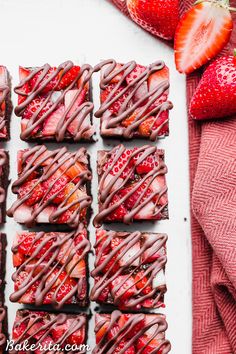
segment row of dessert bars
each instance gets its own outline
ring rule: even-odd
[[[121,137],[127,140],[135,137],[153,140],[168,135],[168,121],[169,111],[173,105],[168,101],[169,79],[169,70],[161,60],[147,66],[139,65],[134,61],[122,65],[113,60],[106,60],[94,67],[87,64],[80,67],[75,65],[70,61],[65,62],[57,67],[52,67],[47,64],[41,67],[31,68],[19,67],[20,82],[15,91],[18,95],[18,104],[15,110],[16,115],[21,117],[21,139],[28,141],[70,141],[74,142],[83,141],[93,141],[94,130],[92,116],[94,107],[92,97],[92,76],[96,71],[101,71],[100,86],[100,108],[95,112],[95,116],[101,119],[100,132],[103,137]],[[11,110],[9,76],[6,67],[0,66],[0,139],[9,139],[9,121]]]
[[[91,249],[87,229],[88,222],[90,218],[92,197],[90,191],[92,176],[89,163],[90,157],[85,148],[80,148],[74,153],[63,147],[52,151],[42,144],[31,148],[19,151],[17,159],[18,179],[12,183],[12,190],[18,197],[6,212],[8,216],[29,228],[39,224],[62,224],[67,231],[47,232],[37,232],[23,231],[16,234],[12,245],[13,263],[15,270],[13,275],[14,291],[9,298],[13,302],[36,306],[36,310],[21,310],[17,312],[12,334],[15,347],[11,352],[28,352],[16,346],[27,341],[31,344],[58,344],[62,352],[86,353],[86,348],[68,349],[67,345],[86,345],[87,319],[85,314],[75,315],[39,311],[41,304],[60,311],[67,305],[88,306],[90,300],[104,305],[109,303],[118,309],[110,314],[95,314],[96,346],[92,353],[105,354],[109,353],[140,354],[156,353],[161,354],[170,352],[170,343],[165,338],[166,323],[165,316],[152,313],[144,314],[127,312],[164,307],[166,250],[167,235],[143,232],[120,232],[108,231],[102,228],[103,223],[119,222],[129,224],[136,221],[168,219],[168,202],[165,176],[167,169],[164,160],[164,151],[150,145],[130,149],[120,145],[108,151],[104,150],[97,152],[97,171],[99,180],[98,197],[99,210],[92,221],[96,229],[95,258],[94,268],[90,273],[94,280],[94,284],[89,294],[88,283],[89,278],[88,255]],[[138,65],[133,61],[124,65],[108,59],[93,68],[89,65],[77,66],[68,61],[55,68],[48,65],[38,68],[20,68],[20,84],[14,89],[18,96],[18,105],[15,109],[15,114],[21,117],[21,136],[22,140],[92,141],[94,132],[92,121],[93,105],[91,91],[91,80],[94,73],[101,70],[101,106],[94,116],[101,118],[101,135],[105,137],[122,137],[126,139],[140,137],[152,140],[168,134],[168,112],[173,106],[168,100],[168,70],[162,61],[145,67]],[[2,119],[0,130],[6,140],[9,136],[8,124],[11,108],[9,97],[8,75],[5,68],[1,67],[4,73],[0,106]],[[8,182],[9,157],[6,151],[0,150],[1,223],[5,220],[5,195]],[[1,319],[1,336],[0,347],[4,348],[6,337],[6,310],[4,306],[3,286],[0,298]],[[4,258],[5,236],[1,236],[1,281],[4,282]],[[34,353],[41,352],[35,349]]]

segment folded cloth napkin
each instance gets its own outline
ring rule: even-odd
[[[189,116],[189,140],[191,195],[191,217],[193,270],[193,354],[236,354],[236,117],[201,123],[193,121]],[[201,78],[201,71],[192,74],[187,77],[187,102],[189,102]],[[223,54],[232,54],[232,50],[236,47],[236,29],[234,29],[230,42]],[[181,14],[193,4],[194,0],[180,0],[180,8]],[[112,0],[125,13],[126,9],[124,0]],[[232,0],[230,5],[236,7],[236,0]],[[236,27],[236,20],[234,16],[234,22]]]

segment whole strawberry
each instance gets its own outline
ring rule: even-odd
[[[194,94],[190,103],[190,114],[195,119],[210,119],[219,118],[236,114],[236,57],[234,55],[221,57],[210,64],[203,75],[201,80]]]
[[[179,0],[127,0],[127,5],[129,13],[132,19],[138,24],[146,30],[150,32],[154,35],[159,36],[165,39],[169,40],[173,40],[179,17]]]

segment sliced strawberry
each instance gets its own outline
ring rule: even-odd
[[[102,303],[106,303],[108,296],[110,292],[110,290],[108,286],[106,286],[106,288],[105,286],[101,292],[100,292],[97,300],[101,302]],[[95,277],[95,283],[97,283],[100,279],[99,277]]]
[[[115,348],[116,349],[112,352],[115,354],[117,354],[121,352],[121,350],[123,354],[134,354],[136,353],[135,348],[132,344],[129,348],[124,351],[123,350],[123,349],[127,344],[128,343],[123,340],[119,341],[119,342]]]
[[[34,180],[32,180],[25,183],[18,189],[18,193],[20,197],[20,198],[24,198],[27,194],[28,198],[25,200],[25,204],[29,206],[31,206],[37,203],[44,195],[44,190],[40,182],[39,184],[37,179]]]
[[[159,162],[157,160],[156,156],[152,154],[150,155],[148,155],[141,163],[136,166],[136,170],[138,174],[146,174],[154,169],[154,168],[159,166]],[[135,155],[133,159],[136,162],[143,154],[143,152],[140,153]]]
[[[127,210],[123,204],[124,203],[120,204],[119,205],[119,206],[107,216],[107,220],[112,221],[122,221],[124,217],[127,213]],[[109,206],[111,206],[119,202],[120,198],[116,195],[115,194]]]
[[[73,214],[73,212],[72,211],[68,209],[69,210],[67,210],[58,217],[57,222],[59,224],[65,224],[69,222]]]
[[[141,65],[137,64],[136,63],[136,67],[132,70],[130,74],[127,75],[126,80],[126,81],[128,85],[132,83],[135,80],[141,75],[143,74],[143,73],[146,69],[147,68]]]
[[[151,201],[152,202],[148,202],[145,206],[144,205],[141,209],[136,215],[135,213],[134,219],[137,220],[148,220],[157,219],[161,217],[157,215],[155,215],[156,209],[156,205]]]
[[[84,343],[85,339],[85,333],[84,328],[83,330],[82,328],[74,332],[69,336],[68,337],[66,341],[68,343],[71,345],[75,345],[79,346],[79,345]]]
[[[59,204],[64,198],[65,188],[69,181],[69,180],[68,176],[57,171],[56,173],[55,173],[42,183],[43,190],[47,191],[47,192],[44,199],[45,202],[54,196],[53,201],[54,203]]]
[[[22,203],[14,212],[14,220],[19,223],[24,223],[31,219],[32,215],[32,207],[27,206],[25,203]]]
[[[221,7],[215,1],[203,1],[201,2],[197,3],[184,14],[179,23],[175,35],[175,59],[176,67],[179,72],[188,74],[199,68],[217,55],[229,41],[233,26],[232,18],[226,1]]]
[[[109,331],[107,335],[108,339],[111,340],[115,338],[119,335],[120,329],[119,325],[118,324],[114,324],[110,330]]]
[[[57,90],[62,90],[69,86],[73,81],[75,81],[78,76],[80,72],[80,66],[74,66],[70,69],[62,76],[60,81],[57,87]]]
[[[56,208],[54,205],[50,205],[48,206],[43,208],[43,210],[38,214],[37,215],[36,219],[37,223],[49,223],[50,221],[50,216],[55,212]],[[38,209],[38,204],[34,205],[34,210],[37,211]]]
[[[86,264],[84,259],[83,259],[79,261],[79,256],[76,254],[75,254],[71,261],[70,261],[66,267],[66,270],[70,277],[74,278],[78,278],[78,279],[82,278],[86,276]]]
[[[37,115],[37,117],[38,119],[45,115],[52,106],[54,104],[50,101],[48,101],[45,105],[46,99],[46,98],[38,96],[38,97],[34,99],[28,104],[23,113],[23,118],[28,119],[30,119],[43,105],[43,107]]]
[[[132,210],[136,204],[140,197],[144,192],[144,191],[147,187],[147,182],[145,182],[141,184],[140,187],[133,192],[124,202],[125,207],[129,210]],[[133,183],[133,184],[125,188],[121,189],[119,193],[122,198],[132,191],[136,187],[137,183]],[[152,194],[152,191],[149,187],[143,196],[140,201],[140,203],[144,201],[146,199]]]
[[[59,342],[64,335],[67,330],[68,330],[69,326],[67,322],[65,323],[64,323],[60,325],[58,325],[54,324],[53,328],[51,329],[50,334],[51,334],[53,339],[55,343]]]
[[[70,117],[78,108],[84,102],[86,97],[87,91],[86,89],[82,89],[82,90],[79,94],[79,90],[77,89],[72,89],[74,90],[69,90],[66,92],[65,99],[65,110],[69,109],[69,112],[67,113],[67,117]],[[72,103],[76,96],[78,96],[73,104]],[[70,110],[69,108],[70,106]]]
[[[128,278],[127,280],[127,275],[122,275],[124,276],[119,276],[111,282],[111,290],[114,297],[114,298],[119,297],[119,301],[126,302],[124,301],[135,295],[137,291],[133,278]],[[117,290],[114,289],[117,288]]]
[[[73,161],[69,156],[65,154],[63,157],[64,162],[65,161],[61,167],[60,167],[63,172],[75,183],[77,183],[78,182],[80,178],[80,174],[84,172],[86,170],[85,166],[81,163],[77,161],[72,164],[70,163]]]
[[[137,349],[142,351],[143,354],[151,354],[154,352],[158,354],[162,354],[164,348],[163,345],[157,353],[156,350],[160,345],[161,343],[161,340],[155,339],[151,340],[151,342],[147,335],[142,335],[144,336],[139,337],[137,341]],[[150,342],[148,345],[147,343],[150,341]]]
[[[165,39],[170,40],[174,39],[174,35],[179,18],[179,0],[163,0],[159,1],[155,0],[147,0],[149,1],[141,0],[127,0],[126,2],[129,13],[131,17],[135,22],[146,30],[150,32],[154,35],[159,36]]]
[[[140,257],[137,256],[140,250],[140,246],[139,242],[138,242],[131,246],[131,244],[128,249],[122,257],[120,258],[119,263],[121,267],[127,267],[129,262],[130,267],[131,266],[138,267],[139,265]],[[124,247],[126,249],[127,246],[125,246],[119,251],[122,252],[124,251]],[[131,258],[133,258],[134,256],[134,259],[131,264],[130,262]]]
[[[43,124],[42,135],[45,136],[54,136],[56,133],[58,129],[58,125],[62,118],[64,114],[65,110],[63,105],[60,106],[60,107],[46,118]]]
[[[128,127],[133,124],[137,116],[138,111],[136,109],[131,115],[123,120],[122,119],[121,125],[127,128]]]
[[[14,253],[13,254],[13,265],[14,267],[18,267],[23,264],[23,263],[25,259],[24,255],[22,253],[18,252]]]
[[[30,86],[28,80],[24,85],[20,87],[20,91],[26,95],[18,95],[18,105],[22,104],[26,99],[28,94],[29,94],[31,90],[30,91]],[[19,67],[19,73],[20,81],[22,81],[26,79],[30,74],[30,70],[23,67]]]
[[[121,174],[120,173],[120,178],[125,179],[129,173],[132,168],[133,164],[133,162],[131,158],[131,153],[132,155],[133,150],[129,149],[125,149],[125,150],[116,162],[109,173],[113,175],[113,176],[117,175],[124,166],[125,164],[126,166]],[[116,153],[114,153],[107,162],[104,167],[104,171],[105,171],[113,165],[113,162],[116,157]]]
[[[85,194],[81,191],[76,187],[75,187],[74,183],[70,182],[66,185],[66,186],[64,190],[64,198],[67,198],[66,205],[68,205],[72,204],[74,205],[70,206],[70,210],[75,211],[79,209],[80,205],[79,201],[84,195]],[[73,204],[74,202],[75,204]]]
[[[139,290],[141,290],[144,295],[145,295],[149,294],[152,290],[151,284],[147,285],[148,279],[145,275],[144,277],[144,270],[140,270],[135,276],[135,280],[136,286]]]
[[[20,321],[15,321],[12,333],[12,337],[14,341],[18,340],[19,338],[23,338],[23,334],[26,330],[27,329],[27,325],[25,321],[22,321],[18,320]]]
[[[106,321],[96,333],[96,344],[97,344],[106,336],[109,325],[109,321]]]
[[[131,92],[127,91],[126,92],[122,94],[119,98],[115,100],[115,102],[110,105],[109,106],[108,108],[111,113],[115,115],[118,115],[121,107]],[[114,89],[116,85],[117,84],[110,84],[102,91],[100,96],[101,102],[101,103],[105,103],[108,97]],[[112,97],[109,101],[111,101],[111,100],[122,92],[124,88],[118,88],[114,93]]]
[[[54,89],[57,83],[58,79],[58,75],[56,75],[53,79],[52,77],[55,73],[57,69],[56,67],[50,67],[48,71],[44,77],[40,82],[41,83],[37,86],[37,90],[39,87],[43,89],[40,90],[40,92],[45,94]],[[30,81],[30,85],[32,89],[35,88],[36,85],[39,78],[42,74],[43,70],[41,70],[35,74]],[[45,82],[51,78],[51,79],[45,86]]]
[[[76,282],[72,283],[72,282],[70,283],[65,283],[59,286],[59,289],[57,290],[56,301],[59,303],[64,300],[65,297],[75,288],[76,284]],[[46,295],[43,302],[45,304],[51,304],[55,291],[55,289],[49,291]],[[67,304],[72,303],[72,298],[71,298],[66,301]]]
[[[112,73],[113,74],[111,75],[116,74],[110,81],[112,83],[116,83],[120,82],[124,73],[123,70],[121,72],[120,69],[122,69],[123,66],[124,65],[122,65],[118,63],[117,63],[115,68]],[[119,73],[117,72],[120,71]]]
[[[158,88],[160,84],[164,82],[169,80],[169,70],[167,66],[166,65],[161,69],[156,71],[150,74],[148,78],[148,90],[151,91],[152,91]],[[163,96],[158,99],[159,102],[162,102],[166,101],[168,91],[164,93]]]
[[[140,321],[137,324],[133,325],[131,329],[126,332],[125,333],[125,337],[129,339],[135,336],[136,335],[144,328],[145,324],[145,320],[144,319]],[[130,314],[122,314],[119,319],[118,323],[120,328],[123,328],[130,319],[133,316]]]

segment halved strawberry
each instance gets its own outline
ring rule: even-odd
[[[119,302],[124,302],[131,297],[136,294],[137,289],[136,289],[134,280],[130,276],[128,279],[127,275],[121,275],[123,276],[119,276],[112,281],[111,286],[111,291],[115,300],[118,296],[119,298]]]
[[[123,204],[124,203],[120,204],[119,203],[118,207],[107,216],[107,220],[112,221],[122,221],[124,217],[127,213],[127,210]],[[115,194],[109,206],[111,206],[119,202],[120,198],[116,195]]]
[[[27,325],[25,321],[20,321],[20,318],[19,321],[15,321],[12,333],[12,337],[14,341],[18,340],[19,338],[23,338],[23,334],[27,329]]]
[[[76,253],[66,267],[66,270],[70,277],[75,278],[82,278],[86,276],[86,264],[84,259],[83,259],[79,261],[79,257]]]
[[[127,91],[120,96],[120,97],[115,100],[115,102],[110,105],[109,106],[108,108],[111,113],[115,115],[118,115],[120,109],[123,104],[129,95],[129,93],[131,92]],[[103,90],[102,91],[100,96],[101,102],[102,103],[104,103],[107,99],[108,97],[114,89],[116,85],[117,84],[110,84]],[[114,93],[112,97],[109,101],[111,101],[111,100],[122,92],[124,88],[119,87]]]
[[[144,270],[140,270],[135,276],[134,281],[135,279],[136,287],[145,295],[149,294],[152,290],[152,288],[150,284],[147,285],[148,279],[145,275],[144,277]]]
[[[26,205],[31,206],[37,203],[44,195],[44,191],[43,187],[41,183],[40,182],[39,184],[37,179],[33,180],[32,180],[25,183],[18,189],[18,193],[20,197],[20,198],[24,198],[26,195],[28,196],[25,202]]]
[[[50,101],[47,101],[47,103],[44,102],[46,102],[46,98],[38,96],[38,97],[34,99],[28,104],[23,113],[23,118],[28,119],[29,119],[41,108],[40,112],[36,115],[38,119],[45,115],[52,106],[54,104]],[[43,109],[42,107],[43,105]]]
[[[197,3],[184,14],[177,27],[175,35],[175,59],[176,67],[179,72],[188,74],[199,68],[217,55],[228,42],[233,28],[233,23],[229,8],[229,2],[225,1],[220,3],[213,1],[202,1]]]
[[[58,124],[61,120],[64,114],[65,110],[64,106],[62,104],[58,109],[52,112],[45,120],[43,124],[42,135],[45,136],[54,136],[57,131],[58,127]]]
[[[19,240],[18,251],[20,252],[24,255],[28,255],[28,256],[32,255],[35,251],[37,248],[38,250],[40,245],[44,240],[43,238],[39,239],[36,242],[35,238],[35,234],[33,233],[25,233],[27,234],[22,233]],[[52,239],[48,239],[46,243],[40,249],[36,254],[36,258],[40,258],[45,255],[45,254],[52,246],[54,242],[54,240]],[[45,257],[45,260],[50,259],[50,255],[47,255],[47,257]]]
[[[149,91],[153,91],[154,89],[158,88],[160,84],[164,82],[169,80],[169,70],[167,66],[166,65],[161,69],[156,71],[150,74],[148,78],[148,87]],[[158,102],[162,102],[166,101],[167,97],[167,95],[168,89],[158,100],[160,101]]]
[[[40,92],[45,94],[54,89],[57,83],[58,79],[58,75],[56,75],[53,79],[52,77],[55,73],[57,69],[56,67],[50,67],[48,71],[37,87],[38,90],[39,86],[41,88]],[[30,85],[32,89],[35,88],[36,85],[39,78],[42,74],[43,70],[41,70],[35,74],[30,81]],[[46,81],[50,79],[51,77],[51,80],[44,86]]]
[[[131,153],[132,155],[133,150],[129,149],[125,149],[125,150],[122,154],[118,159],[114,165],[109,173],[113,175],[113,176],[117,175],[124,166],[125,164],[126,166],[123,171],[120,175],[120,178],[125,179],[132,168],[133,164],[133,162],[131,158]],[[107,162],[104,167],[104,171],[105,171],[113,165],[113,162],[116,157],[116,153],[114,153]]]
[[[69,86],[73,81],[75,81],[78,76],[80,72],[80,66],[74,66],[70,69],[62,76],[60,81],[57,87],[57,90],[62,90]],[[59,76],[63,74],[61,73],[59,73]]]
[[[18,105],[19,105],[25,101],[27,97],[27,96],[30,92],[31,91],[30,86],[28,81],[27,81],[20,87],[20,91],[24,94],[22,95],[18,95]],[[19,69],[19,75],[20,81],[22,81],[26,79],[30,74],[30,70],[20,66]]]

